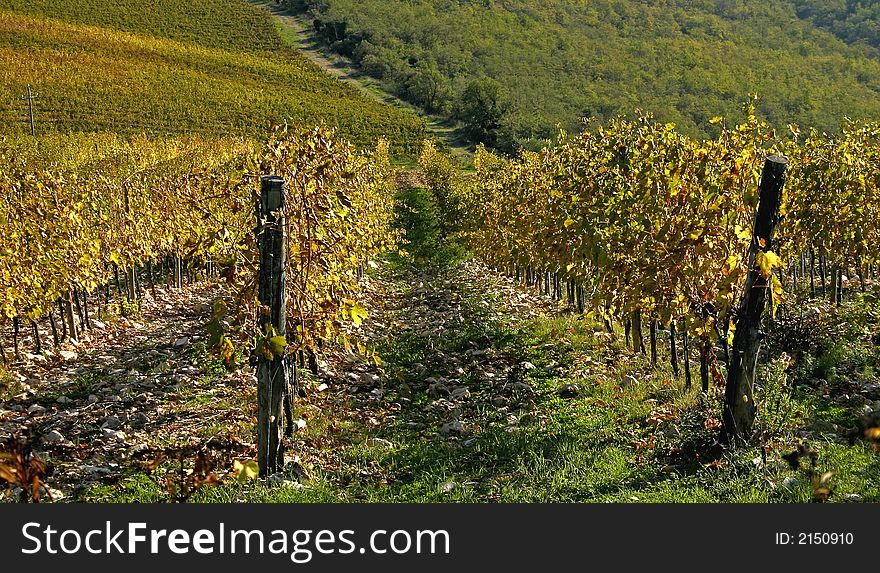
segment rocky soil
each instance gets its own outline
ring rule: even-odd
[[[28,436],[38,457],[49,463],[48,481],[56,499],[74,494],[95,483],[116,483],[130,458],[147,450],[220,438],[225,439],[250,423],[253,413],[242,401],[253,393],[256,378],[249,372],[217,372],[204,352],[205,329],[211,301],[221,293],[219,285],[200,283],[175,291],[158,288],[156,300],[146,292],[141,314],[131,319],[118,317],[93,322],[93,329],[85,332],[79,341],[69,342],[40,356],[24,354],[21,362],[12,365],[5,377],[4,399],[0,405],[0,436]]]

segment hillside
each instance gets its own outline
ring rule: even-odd
[[[876,0],[847,0],[835,2],[828,2],[824,0],[793,0],[798,16],[811,22],[821,28],[831,32],[841,39],[848,43],[861,43],[880,49],[880,3]]]
[[[430,109],[458,116],[469,124],[472,138],[507,147],[540,145],[529,138],[553,138],[556,123],[575,130],[581,117],[590,116],[603,120],[642,107],[694,136],[711,135],[708,119],[720,115],[740,119],[740,105],[754,91],[762,97],[759,111],[780,129],[791,122],[835,131],[844,115],[859,119],[880,116],[880,64],[870,14],[880,2],[839,2],[834,9],[809,0],[666,1],[594,0],[589,2],[509,0],[502,2],[402,0],[283,0],[284,4],[314,17],[315,27],[333,49],[352,56],[366,70],[409,99]]]
[[[360,145],[373,145],[379,136],[388,136],[397,155],[413,153],[424,135],[424,124],[415,114],[378,103],[329,76],[284,43],[267,13],[241,0],[203,0],[189,3],[154,1],[148,11],[136,0],[119,0],[98,5],[84,0],[38,1],[1,0],[0,9],[0,126],[7,133],[28,130],[26,104],[19,99],[30,83],[39,94],[34,111],[38,131],[89,131],[108,130],[123,133],[239,135],[261,136],[271,122],[291,121],[312,124],[322,121],[339,128],[342,135]]]

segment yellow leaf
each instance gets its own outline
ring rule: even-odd
[[[235,460],[233,470],[236,475],[236,479],[240,482],[243,483],[249,480],[252,480],[257,478],[259,474],[259,467],[257,461],[251,460],[244,463],[238,460]]]
[[[732,270],[738,266],[739,262],[739,257],[735,255],[730,255],[726,261],[727,269]]]
[[[763,277],[766,279],[770,277],[774,268],[780,266],[780,260],[778,256],[771,251],[759,251],[756,258],[756,262]]]
[[[229,339],[224,336],[221,340],[219,348],[218,353],[221,359],[228,362],[232,358],[234,354],[234,347],[232,343]]]
[[[368,318],[368,313],[364,307],[357,303],[354,303],[351,307],[349,311],[350,316],[352,320],[356,326],[361,326],[363,319]]]

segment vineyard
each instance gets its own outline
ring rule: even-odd
[[[510,124],[500,88],[448,54],[445,67],[461,69],[455,109],[529,143],[522,149],[478,146],[468,166],[426,135],[426,123],[416,113],[388,105],[324,73],[290,45],[269,12],[241,0],[114,2],[0,0],[0,477],[0,500],[23,502],[880,502],[880,246],[880,123],[848,119],[828,132],[825,108],[802,111],[827,131],[777,124],[793,107],[750,98],[738,113],[697,123],[705,108],[697,105],[675,126],[668,109],[619,115],[607,106],[570,132],[514,111],[532,127]],[[310,6],[315,33],[343,52],[368,33],[321,4],[285,2],[296,9]],[[398,45],[417,74],[390,78],[429,92],[438,72]],[[394,32],[350,56],[378,65]],[[730,33],[744,30],[724,9],[705,6],[704,22],[722,22]],[[438,110],[454,96],[434,84]],[[425,16],[406,11],[396,26]]]
[[[718,117],[720,135],[716,140],[698,141],[679,134],[671,124],[657,124],[647,115],[636,121],[620,119],[570,139],[564,133],[558,146],[510,160],[480,149],[475,160],[476,174],[471,180],[455,176],[447,160],[428,144],[420,160],[436,193],[460,216],[459,231],[476,253],[500,269],[523,277],[559,297],[564,287],[569,299],[609,323],[620,320],[638,328],[642,317],[699,338],[701,347],[727,340],[750,264],[757,264],[767,279],[775,273],[772,283],[773,314],[804,293],[802,283],[809,277],[811,296],[816,294],[816,277],[820,272],[823,292],[827,270],[833,303],[842,274],[864,278],[878,260],[877,198],[880,125],[845,123],[838,139],[812,131],[801,144],[795,126],[792,139],[784,142],[756,118],[750,105],[746,123],[728,129]],[[780,209],[780,235],[773,244],[761,244],[756,262],[747,259],[764,158],[776,151],[789,157],[785,199]],[[788,293],[782,284],[791,274]]]
[[[267,14],[237,0],[218,0],[199,4],[185,4],[194,13],[178,13],[168,1],[156,12],[142,10],[138,2],[119,2],[111,9],[88,2],[36,3],[0,2],[0,63],[4,71],[0,92],[0,123],[6,133],[29,133],[28,108],[20,101],[29,83],[40,96],[34,100],[36,131],[62,133],[111,131],[128,135],[200,135],[206,137],[263,137],[271,122],[314,123],[325,122],[361,147],[372,146],[380,136],[387,137],[394,157],[412,157],[425,134],[424,122],[413,113],[378,104],[353,89],[332,79],[284,43]]]
[[[479,148],[472,173],[426,141],[416,172],[394,174],[386,141],[364,152],[326,128],[278,127],[263,145],[246,139],[128,137],[110,134],[5,137],[0,148],[1,355],[7,370],[2,426],[24,444],[5,463],[7,479],[23,499],[42,495],[34,477],[52,485],[41,459],[54,460],[56,489],[42,493],[84,500],[227,500],[233,497],[311,501],[346,499],[339,486],[362,500],[609,500],[848,501],[876,498],[877,421],[875,264],[880,126],[846,122],[838,136],[792,129],[781,139],[747,106],[743,125],[713,119],[718,138],[696,141],[647,116],[595,126],[538,153],[509,158]],[[146,363],[130,348],[123,368],[101,366],[107,331],[124,340],[137,321],[156,320],[205,288],[198,321],[163,342],[162,328],[140,339],[150,349]],[[755,379],[730,394],[739,333],[750,331],[745,299],[756,288],[767,295],[758,310]],[[294,373],[275,416],[257,419],[253,366],[283,363]],[[271,321],[265,290],[266,239],[274,229],[284,230],[281,323]],[[783,172],[770,234],[756,228],[770,177],[767,168]],[[281,470],[252,461],[270,423],[278,430]],[[255,215],[254,206],[266,200],[268,174],[280,177],[286,199],[281,212]],[[172,420],[204,415],[229,422],[185,430]],[[147,407],[159,399],[158,411],[179,412],[162,425]],[[85,365],[52,383],[52,373],[83,360]],[[82,409],[79,422],[62,421],[64,408]],[[114,468],[87,478],[81,472],[111,462]],[[163,460],[181,465],[180,479],[162,469]],[[206,390],[225,399],[205,402],[197,397]]]
[[[449,162],[428,143],[419,162],[444,211],[454,213],[456,232],[479,257],[504,273],[599,320],[612,337],[618,322],[635,353],[646,353],[643,324],[648,323],[651,365],[658,364],[658,329],[667,329],[670,367],[677,377],[680,369],[677,337],[681,337],[686,389],[691,387],[690,352],[695,346],[699,355],[701,391],[708,395],[711,386],[726,387],[724,439],[752,439],[757,408],[753,386],[757,350],[768,330],[762,312],[767,298],[770,322],[798,311],[799,300],[817,296],[816,278],[832,304],[841,305],[843,276],[858,277],[861,293],[866,293],[866,277],[873,280],[878,259],[878,163],[880,148],[880,124],[846,122],[836,139],[812,130],[801,144],[798,126],[790,126],[791,138],[784,141],[755,116],[755,105],[745,106],[746,123],[728,128],[721,117],[711,121],[721,131],[716,140],[698,141],[678,133],[673,125],[656,123],[649,115],[634,121],[621,118],[572,138],[560,133],[558,146],[508,159],[478,148],[474,177],[457,177]],[[778,196],[766,214],[763,232],[758,191],[775,176]],[[753,382],[738,387],[738,367],[749,371]],[[752,354],[746,358],[736,340],[751,338]]]
[[[283,174],[297,200],[297,212],[289,215],[288,253],[296,270],[289,286],[296,294],[296,311],[289,314],[291,325],[300,332],[294,348],[312,347],[320,340],[331,340],[337,330],[336,312],[346,300],[351,315],[353,302],[348,299],[358,266],[389,246],[394,235],[388,226],[390,213],[388,146],[383,141],[372,155],[359,155],[350,144],[336,142],[325,128],[288,132],[285,126],[262,152],[246,141],[167,140],[125,139],[115,135],[58,137],[41,141],[38,147],[32,138],[5,141],[2,153],[2,239],[3,315],[8,319],[35,321],[50,314],[57,303],[63,309],[64,329],[77,339],[72,304],[81,294],[85,302],[121,271],[127,275],[130,302],[138,297],[134,289],[139,271],[171,256],[179,276],[181,264],[211,269],[241,288],[237,299],[247,302],[254,298],[252,279],[243,278],[256,266],[252,206],[261,173]]]

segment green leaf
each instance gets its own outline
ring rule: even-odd
[[[281,336],[274,336],[268,339],[268,347],[273,356],[273,359],[283,356],[285,350],[288,345],[285,337]]]

